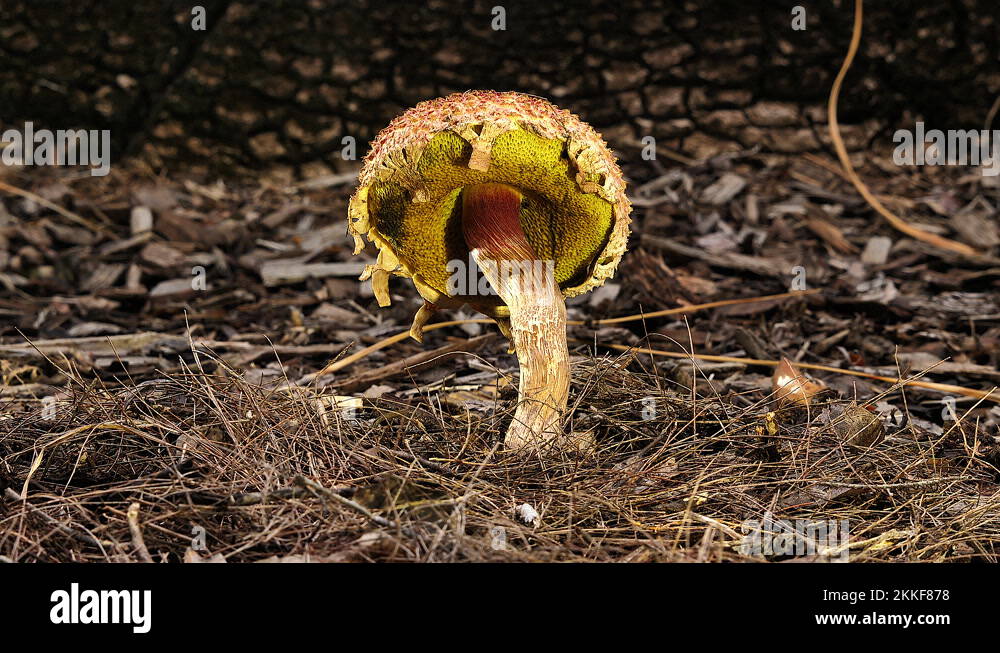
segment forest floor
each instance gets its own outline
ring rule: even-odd
[[[752,520],[848,521],[849,540],[799,556],[764,551],[769,560],[996,561],[1000,555],[1000,396],[981,396],[1000,384],[1000,242],[995,179],[968,168],[901,168],[875,161],[861,171],[885,205],[926,229],[970,244],[982,253],[973,259],[934,249],[890,229],[822,156],[783,158],[745,151],[685,165],[625,160],[634,205],[632,242],[614,281],[570,303],[573,376],[568,430],[593,432],[599,446],[587,457],[513,458],[500,447],[516,396],[516,362],[494,325],[468,323],[427,332],[424,344],[400,339],[319,376],[326,364],[407,330],[419,299],[408,280],[391,280],[392,307],[378,309],[368,284],[356,280],[372,250],[356,258],[344,223],[353,175],[324,176],[297,183],[212,181],[165,177],[119,167],[104,179],[66,170],[4,170],[0,182],[0,561],[651,561],[735,561],[760,559],[744,547]],[[827,389],[805,409],[775,402],[772,364],[785,356]],[[860,406],[876,417],[885,439],[867,448],[847,445],[841,417]],[[793,290],[800,295],[610,324],[597,320]],[[963,386],[969,396],[848,375],[847,371]],[[689,354],[748,359],[704,361]],[[477,317],[453,311],[437,319]]]

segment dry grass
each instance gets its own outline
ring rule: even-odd
[[[437,393],[419,392],[410,400],[368,400],[353,420],[318,407],[318,389],[275,390],[251,385],[203,352],[203,368],[124,388],[75,384],[72,399],[59,406],[55,420],[27,413],[0,421],[0,484],[7,484],[0,505],[0,557],[16,561],[137,561],[144,545],[155,561],[191,558],[192,538],[203,530],[208,554],[234,561],[286,560],[391,561],[749,561],[736,550],[742,522],[772,512],[777,519],[850,519],[852,560],[898,561],[996,560],[1000,540],[997,470],[985,458],[968,424],[959,423],[934,440],[912,425],[891,432],[885,442],[865,452],[844,448],[820,405],[808,417],[800,412],[777,414],[777,432],[767,432],[769,403],[692,396],[634,358],[583,360],[575,364],[572,397],[578,402],[569,428],[594,431],[600,449],[590,457],[549,460],[510,458],[498,448],[513,403],[508,399],[473,410],[448,404]],[[515,510],[526,502],[541,514],[537,524],[523,524]]]

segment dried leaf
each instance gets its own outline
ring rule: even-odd
[[[772,388],[779,404],[807,406],[819,392],[824,390],[825,386],[810,380],[797,369],[789,359],[783,357],[772,378]]]

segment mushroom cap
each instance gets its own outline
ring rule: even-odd
[[[380,306],[389,304],[387,282],[389,274],[412,278],[417,289],[427,302],[444,308],[468,303],[491,317],[506,318],[506,308],[496,295],[467,295],[449,291],[449,279],[455,272],[453,261],[470,262],[461,227],[461,189],[469,184],[501,183],[516,187],[525,197],[520,219],[526,237],[540,258],[554,261],[555,275],[564,296],[571,297],[593,289],[612,276],[627,246],[631,208],[615,157],[596,131],[573,114],[539,97],[514,92],[470,91],[419,103],[393,120],[374,140],[359,175],[359,185],[349,204],[349,231],[355,238],[355,255],[364,248],[363,234],[380,249],[377,263],[367,266],[361,280],[370,278]]]

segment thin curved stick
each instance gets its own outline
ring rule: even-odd
[[[615,324],[675,314],[686,314],[717,307],[777,300],[818,293],[818,288],[763,296],[725,300],[662,310],[650,313],[643,313],[616,318],[598,320],[593,323],[597,325]],[[334,360],[310,378],[314,380],[342,369],[357,361],[362,359],[375,352],[402,341],[409,337],[410,331],[406,330],[388,337],[341,359]],[[495,320],[484,318],[473,318],[434,323],[423,327],[424,331],[465,324],[490,324]],[[567,320],[568,325],[582,325],[586,322],[577,320]]]
[[[864,378],[904,386],[911,386],[980,399],[986,399],[1000,403],[1000,390],[995,388],[989,391],[978,390],[954,385],[889,377],[853,370],[849,370],[816,364],[796,362],[796,367]],[[777,367],[782,361],[714,355],[696,354],[612,344],[602,344],[598,346],[622,351],[643,353],[674,358],[695,359],[716,362],[728,362]],[[576,342],[586,342],[577,339]]]
[[[831,140],[847,176],[864,199],[897,230],[919,241],[966,256],[978,256],[978,252],[969,246],[922,230],[912,226],[888,210],[870,191],[854,170],[841,136],[837,116],[838,99],[842,84],[857,52],[861,40],[862,26],[863,0],[855,0],[855,12],[852,38],[847,55],[840,70],[833,83],[828,102],[828,120]]]

